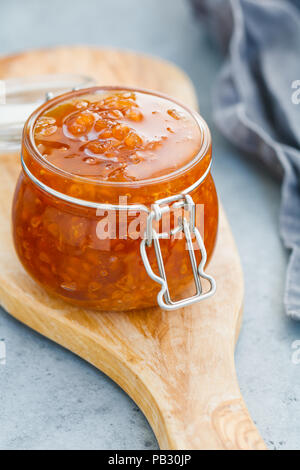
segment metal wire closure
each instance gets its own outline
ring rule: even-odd
[[[215,293],[216,287],[215,280],[203,271],[207,260],[206,250],[201,236],[199,231],[195,225],[195,204],[192,198],[189,194],[182,194],[162,199],[153,204],[153,209],[148,216],[146,234],[145,238],[141,241],[140,250],[146,271],[153,280],[161,285],[161,289],[157,297],[158,305],[165,310],[173,310],[190,305],[194,303],[209,297]],[[169,238],[169,234],[165,232],[157,233],[153,227],[153,220],[158,221],[162,219],[163,214],[168,212],[173,208],[175,209],[183,207],[190,213],[189,222],[184,216],[179,224],[170,231],[170,235],[172,236],[181,231],[184,233],[186,240],[195,283],[196,291],[195,295],[175,302],[171,300],[159,239]],[[154,273],[149,261],[146,247],[151,245],[153,241],[160,276]],[[197,264],[191,233],[194,233],[201,253],[201,260],[198,267]],[[203,293],[202,289],[201,278],[208,280],[210,287],[208,291]]]
[[[146,206],[141,204],[123,205],[117,205],[88,201],[67,195],[55,190],[42,182],[32,174],[26,165],[22,153],[21,156],[21,161],[24,172],[34,184],[47,193],[66,202],[77,205],[106,211],[110,210],[144,212],[148,213],[146,231],[140,245],[140,252],[147,274],[156,282],[161,285],[161,289],[157,296],[158,305],[163,309],[168,310],[175,310],[205,299],[213,295],[216,290],[216,282],[212,277],[204,272],[204,268],[207,260],[207,255],[203,240],[200,233],[195,224],[195,204],[189,193],[201,185],[209,173],[211,168],[211,161],[201,178],[180,194],[161,199],[153,203],[151,209]],[[186,240],[195,283],[196,291],[195,295],[175,302],[171,300],[160,244],[159,240],[168,238],[175,235],[182,231]],[[160,221],[165,213],[169,212],[172,208],[176,209],[183,208],[189,213],[189,220],[185,217],[180,220],[178,225],[171,230],[169,235],[167,232],[157,233],[153,226],[153,221]],[[153,242],[160,276],[155,274],[150,264],[147,252],[147,247],[150,247]],[[192,234],[194,234],[201,254],[201,260],[198,267],[197,264],[192,238]],[[201,279],[206,279],[209,283],[210,287],[208,291],[204,292],[202,288]]]

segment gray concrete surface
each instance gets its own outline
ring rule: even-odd
[[[300,325],[286,319],[283,308],[283,292],[287,257],[278,235],[279,185],[259,167],[248,161],[222,138],[212,122],[211,107],[212,85],[220,67],[222,59],[208,40],[202,26],[196,23],[185,0],[57,0],[0,0],[0,53],[8,53],[35,47],[79,43],[123,47],[157,55],[175,62],[189,74],[197,89],[201,110],[212,129],[215,155],[214,173],[219,193],[228,214],[241,256],[245,275],[246,291],[244,322],[236,353],[237,370],[241,388],[250,411],[263,437],[271,449],[300,449],[300,366],[292,363],[292,342],[300,338]],[[108,378],[69,352],[36,334],[1,310],[0,315],[0,339],[6,342],[6,365],[0,363],[0,449],[157,449],[156,440],[145,418],[132,401]]]

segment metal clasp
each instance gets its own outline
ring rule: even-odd
[[[196,225],[196,211],[195,204],[191,196],[187,194],[182,194],[162,199],[153,204],[152,209],[147,219],[147,224],[145,236],[141,242],[140,249],[141,255],[146,271],[151,278],[162,286],[157,298],[158,304],[162,309],[169,310],[173,310],[190,305],[213,295],[216,290],[216,282],[212,277],[204,272],[204,268],[207,260],[207,255],[203,240],[199,231]],[[170,294],[159,240],[173,236],[180,231],[184,233],[187,244],[191,264],[193,272],[196,291],[195,295],[178,301],[172,301]],[[157,233],[153,226],[153,221],[160,221],[165,213],[172,209],[183,208],[189,213],[189,220],[184,217],[180,220],[178,225],[171,230],[169,235],[167,232]],[[153,241],[160,276],[155,274],[150,264],[147,252],[147,247],[151,246]],[[195,233],[194,234],[201,253],[201,260],[198,267],[195,255],[191,233]],[[203,293],[201,279],[205,279],[209,282],[210,286],[209,290]]]

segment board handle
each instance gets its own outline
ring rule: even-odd
[[[187,416],[174,420],[168,417],[164,433],[157,436],[161,449],[184,450],[268,450],[255,425],[250,416],[242,397],[223,402],[205,413],[201,413],[194,417],[194,419],[188,422]]]

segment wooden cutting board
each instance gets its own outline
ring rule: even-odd
[[[243,301],[243,277],[238,253],[225,214],[221,208],[219,237],[213,260],[208,270],[217,280],[217,294],[212,298],[190,307],[173,312],[165,312],[157,308],[148,310],[122,313],[98,313],[73,307],[47,295],[24,271],[16,256],[12,243],[10,215],[13,191],[20,168],[19,156],[12,154],[0,155],[0,303],[12,315],[35,330],[72,351],[97,367],[119,384],[134,400],[144,413],[152,427],[162,449],[265,449],[265,445],[251,419],[242,398],[237,381],[234,360],[234,349],[240,326]],[[170,63],[128,52],[77,47],[65,48],[30,52],[0,59],[0,79],[42,74],[76,72],[93,76],[100,85],[124,85],[147,88],[167,93],[192,107],[198,106],[192,84],[184,73]],[[102,424],[95,422],[95,427]]]

